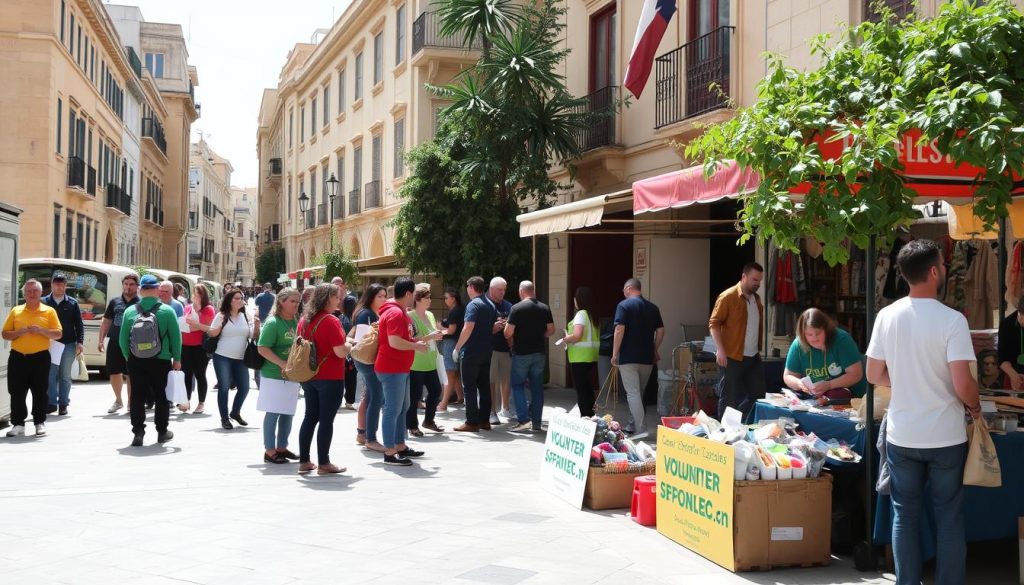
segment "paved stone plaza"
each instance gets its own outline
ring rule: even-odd
[[[892,582],[891,575],[858,573],[848,558],[835,559],[830,567],[734,575],[628,518],[624,510],[604,513],[577,510],[539,490],[537,478],[544,437],[517,436],[502,429],[478,435],[430,435],[413,443],[428,454],[412,468],[384,467],[381,456],[355,446],[355,411],[342,411],[337,418],[332,461],[349,469],[343,476],[297,476],[296,465],[263,464],[261,422],[253,389],[242,413],[251,426],[221,431],[212,390],[205,415],[172,415],[173,442],[158,447],[150,418],[145,447],[132,449],[128,415],[105,415],[113,396],[106,381],[75,385],[69,417],[50,417],[47,436],[37,439],[30,424],[25,438],[0,438],[0,554],[4,583],[138,584],[153,585],[176,583],[267,585],[331,583],[624,584],[716,584],[739,583],[863,584]],[[439,416],[439,424],[452,428],[462,412],[454,410]],[[572,392],[550,390],[551,402],[568,403]],[[297,452],[297,420],[290,447]]]

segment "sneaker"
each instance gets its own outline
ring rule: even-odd
[[[172,440],[174,436],[173,431],[167,430],[158,434],[158,438],[157,443],[165,443]]]
[[[122,407],[123,409],[123,404],[120,400],[116,400],[107,411],[108,414],[113,414],[118,412]]]
[[[137,433],[139,434],[135,434],[131,444],[132,447],[141,447],[143,444],[143,439],[144,435],[141,433]]]
[[[499,419],[498,415],[492,412],[490,415],[489,423],[492,425],[498,425],[502,424],[500,419]]]
[[[247,426],[248,423],[239,415],[241,414],[234,414],[230,415],[231,420],[232,419],[240,425],[243,426]]]
[[[59,409],[60,408],[56,405],[48,405],[47,410],[47,414],[52,414],[56,413]]]
[[[66,416],[68,413],[67,407],[60,407],[58,411],[58,415],[61,416]]]
[[[226,419],[222,419],[222,423],[221,424],[223,429],[226,430],[231,430],[234,428],[230,420]]]
[[[513,419],[514,417],[513,413],[508,409],[501,409],[497,414],[497,416],[507,419]],[[491,424],[499,424],[501,423],[496,423],[494,419],[494,415],[492,414]]]
[[[7,437],[11,437],[24,436],[25,434],[25,427],[22,425],[15,425],[6,434]]]
[[[46,430],[45,425],[44,423],[39,423],[35,425],[36,432],[36,436],[43,436],[46,434]]]
[[[385,465],[403,466],[410,466],[414,463],[409,459],[402,457],[399,453],[394,455],[385,455],[384,460]]]
[[[408,447],[398,453],[399,456],[407,458],[418,458],[424,456],[426,452],[415,450]]]
[[[524,433],[532,433],[534,429],[531,422],[527,421],[527,422],[520,423],[511,429],[511,432]]]

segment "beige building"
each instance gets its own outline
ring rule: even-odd
[[[718,293],[737,281],[743,264],[756,258],[764,262],[764,252],[749,245],[737,248],[734,227],[738,205],[731,200],[653,211],[634,201],[634,182],[691,167],[677,146],[693,138],[704,125],[730,119],[736,107],[750,106],[756,99],[756,86],[766,72],[765,52],[780,53],[792,67],[805,68],[816,65],[808,44],[819,33],[838,33],[843,26],[869,17],[866,0],[770,0],[761,3],[736,0],[682,0],[660,45],[651,75],[640,97],[618,115],[580,135],[585,150],[571,188],[560,194],[559,207],[520,216],[521,235],[537,239],[537,281],[547,285],[548,300],[560,330],[573,315],[573,293],[579,285],[593,288],[601,322],[611,321],[625,279],[636,275],[642,282],[645,295],[660,306],[667,331],[658,367],[670,367],[673,349],[682,341],[703,338],[710,310]],[[567,45],[572,51],[562,70],[574,95],[587,95],[592,108],[601,109],[624,95],[622,84],[643,4],[618,0],[568,0]],[[551,352],[552,382],[568,382],[564,352]],[[924,0],[919,3],[922,17],[934,15],[940,0]],[[899,15],[914,9],[910,0],[887,0]],[[555,171],[559,180],[569,179],[565,169]],[[713,82],[723,91],[708,89]]]
[[[231,183],[232,166],[230,162],[216,153],[204,139],[191,145],[188,179],[189,191],[187,209],[189,219],[187,239],[189,260],[188,272],[219,283],[234,282],[235,255],[233,230],[234,206]]]
[[[234,281],[244,286],[251,286],[255,284],[255,268],[256,246],[258,235],[256,192],[255,188],[244,188],[232,187],[233,211],[234,260]]]
[[[157,136],[151,129],[173,120],[172,98],[142,66],[139,51],[144,48],[146,35],[122,36],[124,20],[123,7],[106,7],[97,0],[11,0],[0,13],[0,61],[5,63],[0,105],[12,115],[0,141],[0,199],[24,209],[23,223],[39,227],[22,233],[20,257],[55,256],[126,264],[138,262],[173,268],[181,263],[174,253],[174,220],[151,221],[179,204],[185,191],[173,191],[175,161],[157,150],[179,147],[172,136]],[[139,240],[164,242],[149,250]],[[143,30],[149,25],[136,16]],[[184,125],[184,141],[188,136],[188,127]]]
[[[286,268],[291,272],[311,265],[317,254],[329,248],[333,224],[338,244],[357,259],[362,271],[379,279],[402,273],[394,264],[393,229],[388,224],[400,204],[395,194],[407,176],[402,156],[407,149],[433,137],[438,109],[443,105],[426,91],[424,83],[442,84],[451,80],[461,67],[476,60],[477,54],[452,47],[452,41],[437,36],[437,21],[426,0],[386,2],[355,0],[329,30],[318,31],[313,43],[298,43],[287,57],[276,88],[264,90],[257,139],[260,168],[259,189],[261,242],[282,242],[287,252]],[[337,179],[337,197],[330,198],[330,177]],[[299,208],[303,193],[309,199],[306,213]]]

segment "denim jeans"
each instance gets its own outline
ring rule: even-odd
[[[922,563],[920,547],[920,523],[924,504],[925,488],[933,506],[937,535],[935,585],[961,584],[965,582],[966,560],[966,548],[963,475],[968,447],[967,443],[943,448],[923,449],[905,448],[887,443],[887,454],[891,477],[891,492],[894,510],[892,542],[895,561],[897,585],[918,585],[921,581]]]
[[[465,401],[466,423],[473,425],[477,425],[488,422],[491,409],[490,370],[490,353],[477,357],[468,357],[463,353],[460,363],[460,373],[464,391]]]
[[[217,394],[219,412],[222,420],[227,420],[230,414],[238,415],[249,390],[249,370],[241,359],[234,359],[225,357],[219,354],[214,354],[213,361],[219,388]],[[230,412],[228,410],[228,394],[232,386],[236,386],[237,390]]]
[[[377,442],[377,434],[380,423],[381,411],[384,401],[384,396],[380,381],[374,370],[374,366],[355,361],[359,378],[366,386],[366,394],[364,398],[368,403],[366,418],[366,442]]]
[[[524,355],[513,355],[511,366],[511,389],[513,394],[518,422],[523,423],[532,421],[534,427],[541,426],[544,401],[543,388],[543,379],[546,357],[545,353],[533,353]],[[529,380],[530,391],[529,410],[527,406],[527,401],[524,385]]]
[[[292,428],[294,416],[290,415],[266,412],[263,425],[264,445],[267,451],[277,448],[283,449],[288,447],[288,439]]]
[[[382,442],[385,448],[392,449],[397,445],[405,443],[407,436],[405,420],[407,410],[410,406],[410,394],[408,389],[409,379],[409,373],[376,373],[383,390],[384,401],[381,419],[381,426]]]
[[[329,451],[333,436],[333,424],[344,393],[343,380],[311,380],[302,384],[305,400],[305,411],[299,434],[300,456],[300,462],[309,462],[311,446],[315,427],[316,431],[319,465],[330,465]]]
[[[59,365],[51,363],[49,368],[48,399],[48,405],[64,408],[69,405],[69,395],[72,384],[71,375],[72,366],[75,361],[77,346],[75,342],[64,344],[64,348]]]

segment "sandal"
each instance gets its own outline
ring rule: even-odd
[[[328,464],[326,465],[321,465],[317,467],[317,474],[320,475],[338,474],[342,473],[346,471],[346,467],[340,467],[333,464]]]
[[[386,451],[385,447],[380,443],[376,441],[368,441],[364,444],[364,448],[373,451],[383,453]]]
[[[408,429],[408,434],[417,437],[423,437],[424,433],[418,428],[414,429]]]
[[[317,465],[310,462],[306,462],[304,463],[300,463],[298,470],[298,474],[306,474],[316,469],[317,469]]]
[[[282,464],[287,463],[287,460],[283,454],[276,452],[272,455],[270,455],[265,452],[264,455],[264,462],[267,463]]]

